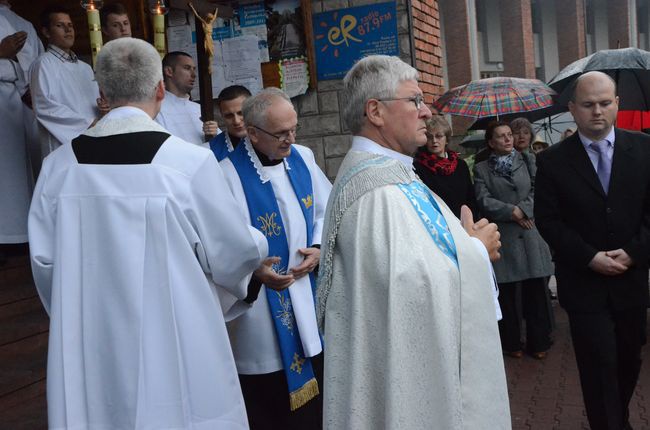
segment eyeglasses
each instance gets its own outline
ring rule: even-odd
[[[406,100],[414,103],[417,110],[421,110],[424,106],[424,96],[421,94],[416,94],[415,96],[409,97],[395,98],[377,99],[378,101],[383,102],[387,101]]]
[[[276,139],[281,142],[287,142],[293,134],[294,139],[296,137],[297,133],[300,129],[300,125],[296,125],[296,127],[290,130],[282,132],[279,133],[281,134],[275,134],[267,131],[257,126],[252,126],[255,128]]]

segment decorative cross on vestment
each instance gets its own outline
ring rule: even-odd
[[[597,175],[606,195],[608,191],[611,173],[611,161],[607,155],[608,147],[609,143],[605,139],[600,141],[596,141],[591,143],[590,148],[598,153]]]

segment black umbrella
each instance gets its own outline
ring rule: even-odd
[[[561,104],[567,104],[571,95],[571,84],[577,77],[586,72],[593,71],[600,71],[608,74],[616,81],[620,110],[640,110],[645,111],[650,110],[650,52],[635,48],[625,48],[621,49],[602,50],[574,62],[565,67],[548,83],[558,94],[557,101]]]
[[[556,104],[540,109],[524,112],[503,115],[499,115],[499,117],[493,116],[481,118],[475,121],[469,128],[469,130],[485,130],[490,123],[497,120],[502,121],[509,122],[516,118],[520,118],[522,117],[528,119],[531,123],[555,115],[568,111],[568,107],[564,105],[555,103]]]

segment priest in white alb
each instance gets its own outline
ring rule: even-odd
[[[420,429],[489,430],[511,429],[509,402],[497,324],[489,256],[497,258],[500,245],[495,225],[482,220],[475,224],[467,207],[463,207],[463,222],[459,221],[444,203],[414,174],[412,154],[427,141],[425,119],[432,117],[417,82],[418,72],[397,57],[369,56],[356,63],[344,79],[344,118],[353,135],[352,146],[341,165],[328,204],[324,227],[318,289],[318,315],[324,326],[325,353],[324,424],[328,430]]]
[[[229,188],[242,207],[242,218],[265,234],[269,245],[269,255],[281,258],[274,266],[277,278],[254,276],[246,303],[239,302],[232,308],[252,306],[246,313],[227,323],[251,428],[257,430],[285,429],[289,430],[318,429],[322,427],[322,344],[316,320],[314,270],[319,260],[323,217],[331,184],[316,163],[312,151],[304,146],[296,145],[297,115],[288,96],[278,88],[266,88],[256,95],[245,100],[242,108],[248,136],[221,163]],[[271,289],[274,285],[289,286],[282,293]]]
[[[27,34],[16,30],[4,16],[0,15],[0,99],[0,130],[2,130],[2,147],[0,159],[0,255],[3,251],[2,245],[9,244],[23,243],[27,241],[27,224],[26,220],[31,194],[31,177],[28,168],[24,122],[23,103],[21,99],[22,92],[25,87],[24,71],[16,60],[17,55],[25,46]]]
[[[185,52],[179,51],[174,51],[166,54],[163,60],[163,71],[166,93],[161,109],[155,120],[173,135],[195,144],[207,147],[207,142],[221,132],[216,121],[203,121],[201,117],[201,109],[199,104],[190,99],[190,93],[194,85],[196,77],[196,68],[193,58]]]
[[[32,23],[19,16],[12,10],[9,0],[0,0],[0,16],[4,17],[15,30],[25,32],[26,36],[26,40],[24,45],[16,55],[16,57],[25,78],[24,87],[20,89],[22,101],[23,119],[25,131],[25,136],[29,160],[34,177],[36,177],[40,169],[41,159],[41,152],[38,123],[31,107],[31,94],[29,90],[30,78],[31,77],[30,70],[33,63],[44,51],[43,45],[37,34],[35,29]]]
[[[88,128],[98,118],[97,100],[99,93],[92,68],[78,58],[72,50],[75,40],[75,30],[69,14],[63,6],[53,5],[46,8],[41,15],[41,31],[48,42],[47,50],[32,64],[30,85],[33,109],[40,126],[41,142],[41,150],[44,157],[62,144],[68,143]]]
[[[92,128],[53,152],[44,161],[31,206],[29,218],[29,238],[34,281],[50,319],[47,377],[48,424],[51,429],[150,429],[243,430],[248,428],[245,408],[218,295],[220,289],[241,300],[247,296],[250,273],[272,273],[265,236],[245,223],[211,151],[177,139],[153,121],[165,94],[159,55],[151,45],[139,39],[123,38],[107,43],[97,57],[96,76],[103,95],[113,109]]]

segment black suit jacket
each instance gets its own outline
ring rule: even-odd
[[[616,310],[648,305],[648,260],[650,256],[650,136],[615,128],[614,154],[608,196],[604,193],[594,168],[577,133],[538,155],[534,212],[538,229],[553,251],[558,285],[558,295],[562,306],[569,311],[588,312],[601,310],[610,305]],[[588,264],[598,251],[613,250],[623,248],[635,262],[634,266],[620,276],[601,276],[588,268]]]

